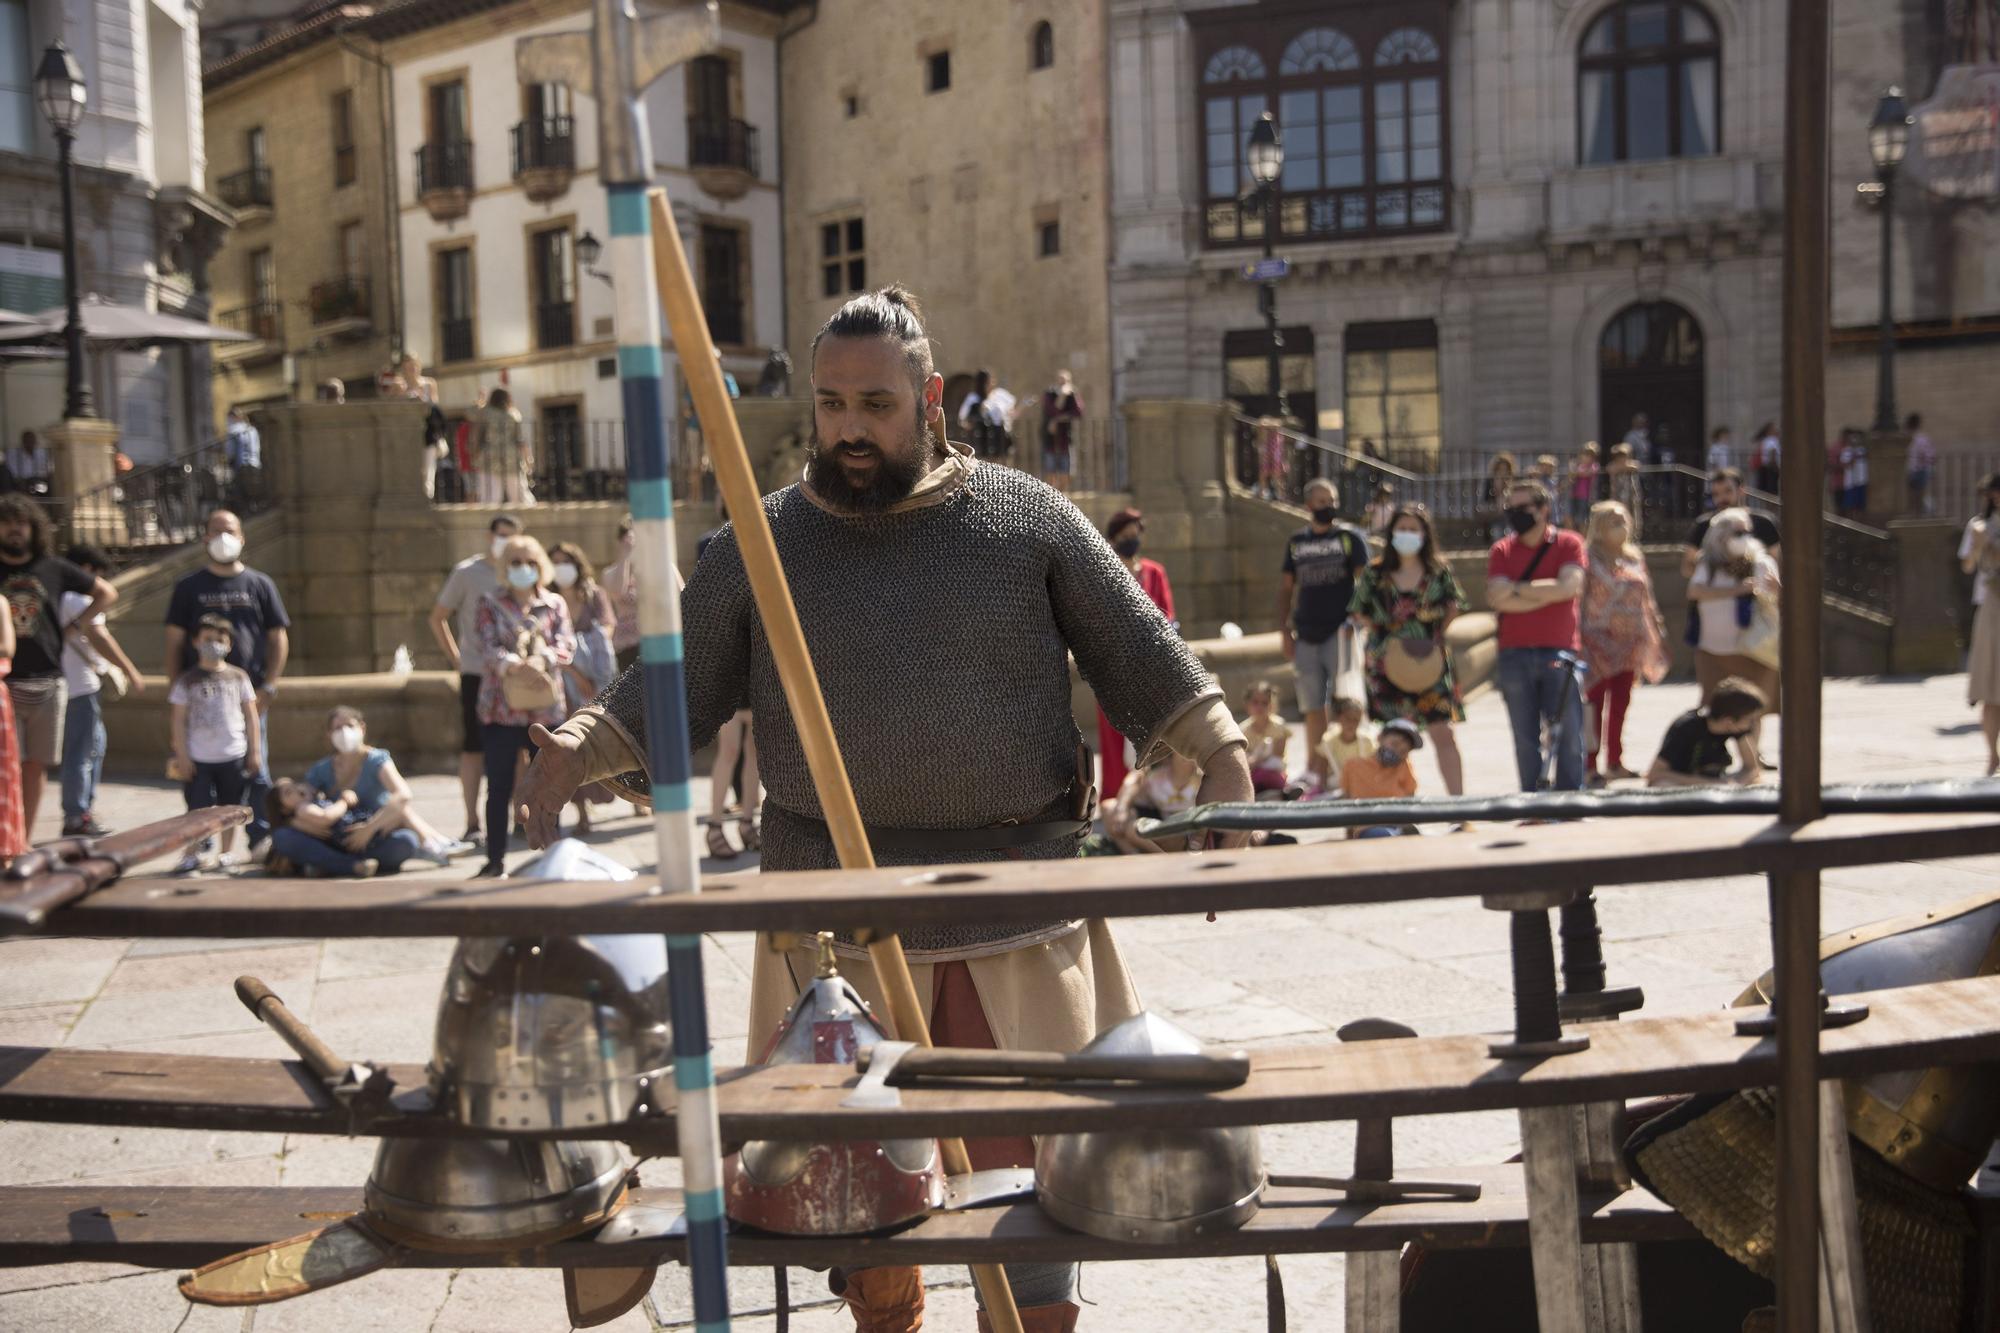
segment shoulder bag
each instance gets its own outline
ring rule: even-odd
[[[536,665],[532,675],[509,667],[502,669],[503,692],[508,707],[524,713],[536,713],[546,711],[555,705],[559,696],[559,687],[555,677],[544,667]],[[539,661],[546,661],[546,643],[539,626],[530,618],[517,637],[515,652],[522,662],[532,666]]]

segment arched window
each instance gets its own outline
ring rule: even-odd
[[[1608,444],[1626,439],[1645,455],[1638,462],[1661,462],[1670,454],[1684,462],[1696,458],[1705,433],[1704,332],[1692,313],[1670,301],[1632,303],[1611,317],[1601,330],[1599,342],[1599,439]],[[1646,417],[1643,429],[1636,419]]]
[[[1034,70],[1050,68],[1054,62],[1054,37],[1051,23],[1045,20],[1036,24],[1032,31],[1031,38],[1030,67]]]
[[[1194,20],[1204,142],[1204,241],[1215,246],[1262,241],[1267,223],[1264,203],[1246,203],[1245,147],[1251,126],[1269,108],[1280,126],[1283,160],[1276,204],[1277,236],[1283,240],[1342,239],[1442,227],[1448,222],[1445,14],[1443,6],[1411,1],[1379,16],[1344,11],[1340,28],[1321,20],[1274,30],[1270,19],[1229,8],[1211,10]]]
[[[1291,41],[1284,51],[1280,64],[1280,77],[1306,74],[1321,71],[1343,71],[1359,69],[1361,63],[1355,44],[1343,33],[1333,28],[1321,27],[1306,30]]]
[[[1718,88],[1720,47],[1714,22],[1704,10],[1687,0],[1623,0],[1601,14],[1585,32],[1578,55],[1578,160],[1583,165],[1712,155],[1721,151]]]
[[[1389,33],[1377,46],[1374,63],[1383,66],[1408,63],[1424,64],[1437,62],[1441,58],[1437,43],[1426,31],[1413,27],[1401,27]]]
[[[1210,84],[1233,80],[1262,80],[1268,75],[1263,59],[1251,48],[1239,45],[1225,48],[1215,53],[1206,63],[1202,82]]]

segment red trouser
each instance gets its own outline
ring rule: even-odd
[[[1585,696],[1594,710],[1598,742],[1605,752],[1609,768],[1623,768],[1622,734],[1634,684],[1634,672],[1627,671],[1601,680],[1589,688]],[[1593,747],[1588,757],[1588,767],[1595,772],[1598,749]],[[1607,702],[1609,717],[1605,716]]]

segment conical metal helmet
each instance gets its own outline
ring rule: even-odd
[[[943,1176],[935,1139],[886,1141],[845,1140],[826,1143],[751,1141],[724,1163],[726,1210],[731,1219],[765,1230],[790,1235],[849,1235],[873,1232],[921,1217],[943,1201]],[[767,1045],[760,1064],[851,1064],[859,1053],[887,1038],[860,995],[836,970],[830,937],[822,934],[819,967]]]
[[[671,1049],[665,939],[653,934],[464,939],[451,962],[439,1008],[430,1073],[440,1100],[464,1124],[481,1129],[542,1130],[619,1123],[671,1093]],[[571,840],[564,840],[518,875],[559,879],[632,879],[634,872]]]
[[[1257,1211],[1266,1180],[1255,1126],[1217,1128],[1172,1128],[1102,1131],[1042,1136],[1038,1146],[1035,1169],[1037,1199],[1049,1214],[1070,1228],[1107,1239],[1151,1243],[1171,1243],[1240,1226]],[[1204,1048],[1194,1036],[1152,1013],[1141,1013],[1104,1031],[1084,1049],[1087,1054],[1122,1055],[1197,1054]]]
[[[1941,1190],[1957,1190],[1980,1168],[2000,1131],[2000,1065],[1963,1065],[1887,1073],[1844,1083],[1849,1131],[1901,1171]],[[1830,996],[2000,974],[2000,893],[1989,893],[1933,910],[1877,922],[1826,937],[1821,942],[1821,980]],[[1769,1002],[1773,985],[1769,972],[1736,1000],[1739,1005]]]
[[[604,1222],[624,1200],[628,1172],[617,1144],[607,1141],[397,1138],[382,1138],[364,1196],[367,1223],[389,1238],[425,1248],[477,1249],[556,1239],[581,1233]]]

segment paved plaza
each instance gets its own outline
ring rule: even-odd
[[[1333,1042],[1337,1025],[1369,1014],[1401,1019],[1426,1034],[1496,1030],[1510,1023],[1506,921],[1462,899],[1351,908],[1132,919],[1116,929],[1146,1001],[1209,1041],[1251,1046]],[[46,939],[0,942],[0,1042],[268,1057],[288,1052],[238,1004],[230,985],[239,974],[259,975],[346,1057],[422,1062],[450,940],[147,941]],[[0,1331],[104,1328],[126,1333],[558,1331],[566,1327],[559,1275],[551,1271],[387,1271],[290,1303],[252,1310],[189,1309],[174,1289],[176,1274],[103,1265],[0,1270]],[[0,1123],[0,1180],[13,1184],[361,1185],[372,1161],[372,1140]],[[1722,1006],[1769,962],[1763,882],[1745,878],[1606,889],[1599,894],[1612,981],[1644,985],[1649,1016]],[[1929,779],[1979,774],[1983,750],[1961,676],[1827,683],[1824,768],[1827,781]],[[1176,1326],[1224,1333],[1265,1328],[1261,1260],[1090,1264],[1082,1274],[1083,1328],[1127,1331]],[[1822,916],[1829,931],[2000,887],[2000,857],[1945,863],[1901,863],[1826,874]],[[1397,1124],[1397,1163],[1409,1167],[1504,1161],[1519,1146],[1511,1112],[1412,1119]],[[743,1061],[752,938],[725,934],[708,939],[708,995],[719,1064]],[[1263,1131],[1264,1161],[1274,1172],[1343,1174],[1352,1159],[1350,1124],[1278,1126]],[[1476,698],[1460,734],[1473,793],[1512,791],[1513,765],[1504,708],[1492,693]],[[1293,1328],[1340,1328],[1340,1257],[1302,1256],[1283,1260]],[[1668,721],[1695,701],[1691,684],[1640,690],[1628,729],[1630,767],[1644,770]],[[179,794],[161,782],[112,783],[99,802],[100,818],[118,829],[179,811]],[[610,1327],[621,1330],[692,1327],[685,1273],[668,1269],[645,1304]],[[793,1328],[810,1333],[851,1328],[817,1274],[792,1271]],[[973,1300],[963,1269],[936,1269],[928,1327],[970,1330]],[[739,1330],[773,1328],[771,1272],[735,1269],[731,1291]],[[621,804],[591,840],[638,868],[651,863],[649,827]],[[423,812],[442,828],[461,827],[455,778],[413,778]],[[677,1164],[655,1160],[642,1169],[647,1183],[673,1183]],[[1428,751],[1415,761],[1426,792],[1442,790]],[[738,870],[755,863],[742,858],[704,868]],[[1766,753],[1776,755],[1775,724],[1767,724]],[[47,813],[39,838],[57,833]]]

